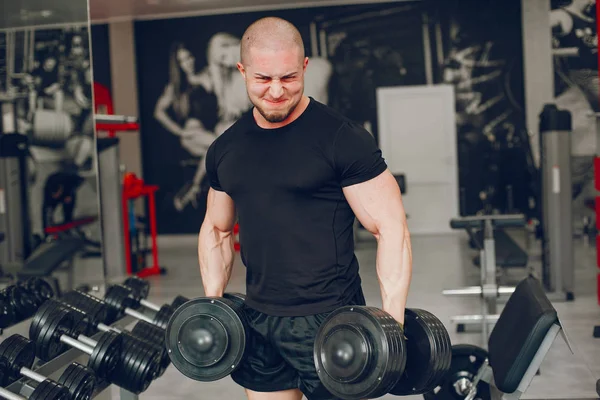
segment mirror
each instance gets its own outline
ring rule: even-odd
[[[0,0],[2,12],[0,19],[0,101],[2,108],[2,122],[0,132],[0,233],[3,238],[0,242],[0,278],[8,282],[34,277],[46,278],[63,292],[78,285],[104,281],[102,254],[95,137],[88,9],[87,0]]]

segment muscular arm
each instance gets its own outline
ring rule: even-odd
[[[199,235],[198,246],[198,255],[205,296],[222,296],[231,276],[234,257],[233,240],[233,227],[235,223],[235,207],[232,199],[224,192],[215,190],[211,188],[208,193],[207,210]]]
[[[343,189],[346,198],[359,221],[377,240],[376,268],[381,291],[383,310],[389,313],[400,323],[404,325],[404,315],[412,273],[412,259],[411,244],[399,187],[391,172],[387,170],[378,176],[365,182],[349,186]]]

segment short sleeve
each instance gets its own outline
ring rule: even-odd
[[[209,147],[206,154],[205,161],[206,170],[209,181],[211,188],[219,191],[223,191],[218,176],[216,161],[216,149],[217,140],[215,140]]]
[[[378,147],[374,138],[366,129],[355,123],[347,123],[341,127],[336,136],[334,144],[334,161],[341,185],[343,187],[367,181],[379,175],[387,169],[387,165],[382,155],[381,151]]]

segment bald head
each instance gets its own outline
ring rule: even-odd
[[[298,50],[300,58],[304,59],[304,46],[302,38],[297,28],[289,22],[279,17],[266,17],[256,21],[249,26],[243,34],[240,53],[240,59],[242,64],[247,64],[250,59],[249,55],[252,49],[269,50],[289,50],[295,48]]]

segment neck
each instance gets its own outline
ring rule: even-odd
[[[297,119],[306,109],[310,103],[310,99],[305,95],[303,95],[300,101],[290,115],[284,120],[280,122],[273,123],[268,121],[257,111],[256,106],[253,110],[253,114],[256,121],[259,126],[264,129],[274,129],[282,127],[287,125],[291,123]]]

